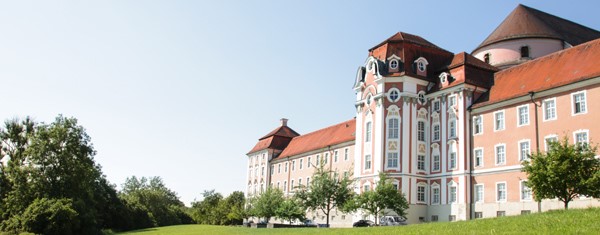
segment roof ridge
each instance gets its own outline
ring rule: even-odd
[[[309,132],[303,135],[299,135],[295,137],[292,138],[295,138],[300,137],[313,135],[314,134],[320,131],[322,131],[333,128],[348,122],[355,121],[354,117],[353,119],[347,120],[340,123],[334,124],[320,129],[314,130],[316,131]]]

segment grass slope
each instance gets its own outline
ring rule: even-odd
[[[486,219],[448,223],[441,222],[394,227],[352,228],[336,228],[328,229],[306,228],[282,229],[254,229],[239,227],[196,225],[173,226],[141,230],[123,233],[118,233],[124,235],[154,235],[179,234],[183,235],[202,234],[316,234],[600,234],[600,208],[591,208],[582,210],[554,211],[537,214]]]

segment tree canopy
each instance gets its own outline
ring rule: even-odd
[[[585,196],[600,197],[600,160],[595,158],[597,148],[587,144],[569,144],[568,138],[564,138],[561,142],[549,142],[550,147],[548,152],[538,152],[530,155],[530,160],[523,161],[523,171],[528,174],[528,179],[527,184],[532,190],[534,194],[534,199],[539,202],[543,199],[557,198],[564,203],[564,208],[568,210],[568,204],[576,197],[584,195]]]
[[[349,205],[355,207],[352,209],[362,209],[371,215],[375,215],[375,223],[378,224],[378,218],[387,209],[394,211],[397,214],[401,216],[405,216],[409,205],[405,197],[391,182],[387,174],[380,172],[379,175],[379,180],[376,186],[373,190],[364,192],[354,198],[354,203]]]
[[[277,212],[284,200],[283,193],[280,189],[268,187],[265,191],[258,196],[251,199],[250,201],[252,209],[251,214],[255,216],[264,218],[266,222],[269,222],[270,218],[276,216]]]

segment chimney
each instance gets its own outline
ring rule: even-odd
[[[287,121],[289,120],[285,118],[281,118],[280,120],[281,124],[281,126],[287,126]]]

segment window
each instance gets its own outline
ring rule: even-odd
[[[475,185],[475,202],[483,202],[484,200],[484,186],[479,184],[477,185]]]
[[[454,107],[456,104],[456,95],[452,95],[448,97],[448,106],[450,107]]]
[[[367,182],[367,184],[363,185],[363,191],[366,192],[370,190],[370,186]]]
[[[475,212],[475,217],[476,219],[481,218],[483,218],[482,213],[483,212]]]
[[[450,152],[449,157],[450,158],[449,161],[449,165],[450,169],[456,169],[456,152]]]
[[[495,124],[494,129],[496,131],[504,130],[504,111],[499,111],[494,113],[495,122],[493,123]]]
[[[434,102],[433,100],[433,111],[438,112],[440,111],[440,102],[439,100],[435,100]]]
[[[449,138],[456,138],[456,120],[452,119],[449,122]]]
[[[439,141],[440,139],[440,125],[438,124],[434,124],[433,127],[433,141]]]
[[[433,171],[439,171],[440,169],[440,157],[437,153],[436,155],[433,155]]]
[[[309,186],[310,182],[310,177],[307,177],[306,180],[306,185]]]
[[[586,113],[586,95],[585,91],[581,91],[581,92],[574,93],[572,94],[573,108],[573,115]]]
[[[285,163],[285,167],[284,171],[287,172],[288,172],[288,162]]]
[[[544,121],[551,120],[556,120],[556,99],[554,98],[550,99],[548,99],[543,101],[544,119]]]
[[[290,183],[290,191],[294,191],[294,180],[292,179]]]
[[[283,186],[283,191],[286,192],[287,192],[287,181],[284,181]]]
[[[478,116],[473,117],[473,134],[475,135],[483,133],[483,125],[482,116],[480,115]]]
[[[334,162],[337,162],[338,160],[338,151],[336,151],[338,150],[334,151]]]
[[[277,173],[281,173],[281,164],[282,163],[278,164],[278,168]]]
[[[549,151],[551,146],[550,145],[551,142],[556,142],[558,141],[558,137],[554,135],[553,136],[549,136],[545,138],[545,151],[547,152]]]
[[[417,188],[417,201],[423,203],[425,203],[425,186],[423,185],[418,185]]]
[[[490,64],[491,55],[490,53],[486,53],[484,56],[484,62]]]
[[[497,194],[496,192],[497,197],[497,201],[502,202],[502,201],[506,201],[507,195],[506,187],[506,183],[498,183],[496,184],[496,188]]]
[[[348,159],[348,148],[344,149],[344,160],[347,161]]]
[[[388,100],[391,102],[395,102],[399,100],[399,90],[397,88],[393,88],[388,91]]]
[[[440,83],[446,83],[446,80],[447,82],[449,75],[450,77],[450,74],[446,72],[442,72],[439,76],[440,80]]]
[[[393,69],[397,69],[398,67],[398,61],[394,59],[395,60],[391,60],[390,63],[390,68]]]
[[[275,174],[274,173],[274,165],[271,165],[270,172],[271,175]]]
[[[261,167],[261,176],[264,176],[265,174],[265,167],[263,167],[265,166]]]
[[[497,217],[502,217],[506,216],[505,211],[497,211]]]
[[[303,159],[300,159],[299,162],[299,168],[300,170],[303,169]]]
[[[387,166],[389,168],[397,168],[398,166],[398,153],[388,153]]]
[[[474,148],[475,163],[475,167],[479,167],[483,166],[483,149],[481,148],[476,148],[475,150]]]
[[[317,167],[318,166],[322,165],[321,164],[320,155],[317,155],[316,158]]]
[[[371,127],[372,123],[371,122],[367,122],[366,125],[365,138],[365,142],[370,142],[371,140]]]
[[[457,201],[457,187],[455,186],[450,186],[449,191],[449,203],[456,203]]]
[[[425,169],[425,156],[423,155],[418,155],[417,164],[417,169],[420,170],[424,171]]]
[[[292,164],[291,170],[294,171],[295,171],[295,162],[297,161],[294,160],[293,159]]]
[[[456,215],[449,215],[449,221],[450,221],[453,222],[451,221],[456,221]]]
[[[432,223],[433,222],[437,222],[438,220],[438,215],[432,215],[431,218]]]
[[[329,157],[329,153],[325,153],[323,159],[324,163],[327,164],[328,162]]]
[[[398,135],[399,127],[399,119],[397,118],[392,118],[388,119],[388,138],[391,139],[398,139],[399,133]]]
[[[532,192],[531,188],[530,188],[526,185],[527,183],[527,181],[521,181],[521,200],[524,201],[531,201],[532,197]]]
[[[577,131],[579,132],[575,132],[575,144],[581,145],[582,144],[588,144],[588,132],[586,131]]]
[[[370,170],[371,168],[371,155],[365,155],[365,161],[364,166],[365,164],[365,170]]]
[[[298,187],[302,186],[302,180],[300,177],[298,180]]]
[[[524,215],[531,214],[531,211],[529,210],[521,210],[521,215]]]
[[[432,194],[432,204],[439,204],[440,202],[440,191],[439,187],[433,187],[432,192],[433,196]]]
[[[307,168],[310,168],[311,166],[311,157],[308,157],[307,164]]]
[[[418,125],[417,132],[418,141],[425,141],[425,123],[422,121],[418,121]]]
[[[518,112],[518,126],[528,125],[529,123],[529,112],[528,105],[522,105],[524,106],[520,106],[517,108]]]
[[[496,153],[496,165],[501,165],[505,164],[506,160],[505,150],[505,146],[503,143],[502,145],[498,145],[495,147]]]
[[[526,58],[530,57],[529,54],[529,47],[527,46],[522,46],[520,49],[521,58]]]
[[[427,101],[425,97],[425,93],[424,91],[420,91],[418,94],[418,103],[422,105],[426,104]]]
[[[280,182],[277,182],[277,188],[280,189]]]
[[[528,140],[523,141],[519,142],[519,153],[520,159],[521,161],[530,159],[529,158],[530,150],[530,141]]]

